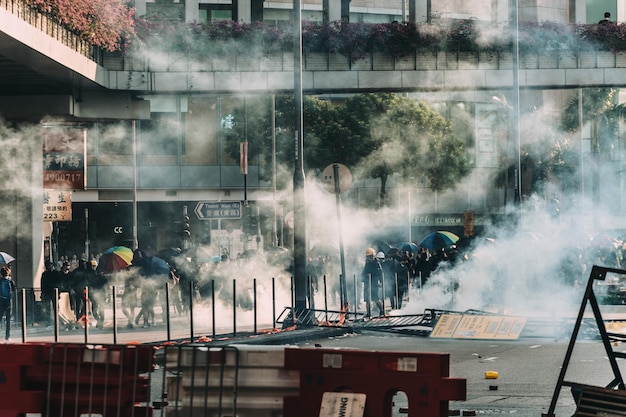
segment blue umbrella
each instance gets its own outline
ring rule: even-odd
[[[400,251],[405,252],[411,252],[416,255],[419,249],[419,248],[415,243],[411,242],[404,242],[397,245],[396,246]]]
[[[169,276],[170,270],[169,266],[165,260],[156,256],[151,256],[151,262],[150,266],[152,274],[157,275],[164,275]]]

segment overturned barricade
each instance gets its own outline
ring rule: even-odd
[[[349,349],[334,349],[233,345],[220,348],[188,345],[166,347],[164,355],[166,405],[167,415],[180,416],[206,415],[213,416],[297,417],[320,416],[325,404],[329,408],[346,407],[356,401],[355,407],[362,407],[362,416],[391,417],[393,395],[403,391],[408,400],[407,416],[438,417],[448,416],[448,400],[464,400],[466,395],[466,380],[449,377],[449,355],[442,353],[384,352]],[[334,402],[329,393],[339,397]]]

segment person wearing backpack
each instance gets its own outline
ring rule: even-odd
[[[13,296],[16,291],[16,287],[11,277],[11,270],[8,265],[4,265],[0,270],[0,322],[2,317],[6,317],[6,328],[5,339],[9,341],[10,335],[11,313]]]

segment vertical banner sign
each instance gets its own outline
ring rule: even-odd
[[[464,211],[463,213],[464,237],[469,237],[474,235],[474,212],[472,211]]]
[[[64,221],[72,221],[72,202],[71,191],[53,190],[44,190],[43,201],[43,220],[47,222]]]
[[[240,144],[240,170],[242,175],[247,175],[248,173],[248,142],[246,141],[241,143]]]
[[[43,138],[43,189],[68,190],[81,190],[85,189],[85,185],[86,129],[73,127],[52,127],[44,129]]]

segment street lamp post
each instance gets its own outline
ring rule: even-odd
[[[306,262],[307,258],[306,235],[305,202],[305,183],[303,153],[303,132],[302,75],[302,54],[301,5],[300,0],[294,0],[293,6],[294,18],[293,38],[294,70],[295,138],[295,164],[293,178],[293,202],[294,224],[294,272],[295,310],[296,314],[306,309]],[[295,323],[297,317],[293,317]]]
[[[513,100],[512,100],[514,120],[511,126],[513,133],[515,153],[515,171],[514,204],[521,204],[521,156],[520,119],[520,107],[519,68],[519,27],[518,4],[518,0],[511,0],[511,17],[513,28],[514,36],[512,60],[513,68]]]

